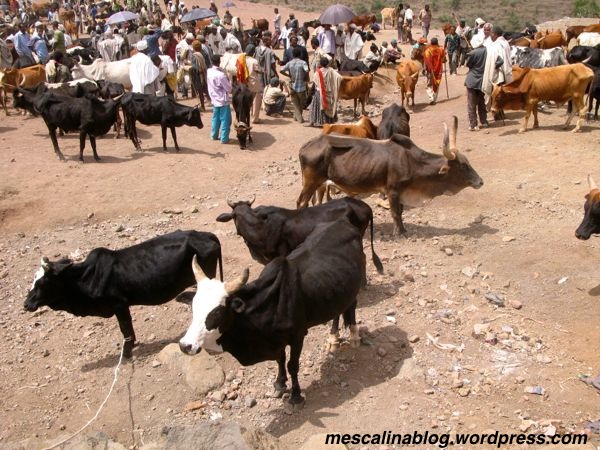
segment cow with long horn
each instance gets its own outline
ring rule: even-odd
[[[390,201],[390,207],[395,225],[395,233],[406,233],[402,218],[403,207],[420,206],[438,195],[453,195],[467,187],[480,188],[483,184],[483,180],[472,167],[466,157],[457,150],[456,143],[458,120],[454,115],[451,130],[444,123],[443,155],[430,153],[420,148],[408,137],[396,134],[389,139],[379,141],[332,135],[321,135],[311,140],[302,146],[299,152],[303,183],[303,187],[296,204],[298,208],[306,207],[316,189],[329,179],[348,193],[355,194],[386,193]]]
[[[586,201],[584,205],[584,216],[581,223],[575,232],[576,237],[582,240],[586,240],[590,238],[592,234],[600,234],[600,190],[590,174],[588,174],[587,180],[588,178],[589,192],[585,196]]]

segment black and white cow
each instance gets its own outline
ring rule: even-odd
[[[202,269],[211,277],[215,277],[218,261],[222,280],[222,262],[220,242],[212,233],[193,231],[176,231],[124,249],[114,250],[99,248],[93,249],[82,263],[75,263],[68,258],[53,262],[43,257],[41,267],[36,273],[24,306],[27,311],[35,311],[42,306],[47,306],[54,310],[62,310],[77,316],[97,316],[106,318],[116,315],[125,340],[123,352],[125,357],[129,357],[136,340],[129,308],[133,305],[159,305],[174,298],[185,289],[194,284],[195,279],[191,267],[192,258],[197,258]]]
[[[511,60],[512,64],[521,67],[526,67],[538,69],[548,67],[553,67],[567,64],[567,60],[564,51],[561,46],[549,49],[544,49],[516,46],[511,46]]]
[[[356,325],[355,311],[364,267],[361,233],[346,218],[318,225],[303,243],[286,257],[278,257],[265,266],[257,280],[247,284],[248,268],[236,282],[224,283],[205,276],[199,267],[193,266],[198,284],[193,303],[192,323],[178,345],[183,352],[192,355],[199,353],[202,349],[218,352],[228,351],[243,365],[248,366],[264,361],[275,360],[278,364],[278,374],[274,385],[276,393],[281,396],[286,388],[286,347],[290,345],[290,357],[287,368],[292,380],[290,403],[295,408],[305,403],[298,380],[299,362],[304,338],[309,328],[333,320],[330,342],[338,340],[339,314],[343,315],[345,325],[350,327],[350,345],[359,346],[360,339]]]

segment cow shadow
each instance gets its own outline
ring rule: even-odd
[[[0,127],[0,133],[2,133],[15,130],[18,128],[14,127]]]
[[[145,149],[141,152],[135,152],[138,153],[142,153],[146,152],[156,154],[196,154],[208,156],[212,159],[219,158],[225,158],[225,154],[219,151],[215,152],[210,152],[203,150],[180,146],[180,151],[176,152],[175,148],[167,145],[167,152],[163,151],[162,146],[153,147]]]
[[[253,143],[248,145],[246,150],[255,151],[259,150],[263,150],[272,145],[277,141],[270,133],[263,131],[256,131],[252,130],[251,135],[252,135]]]
[[[565,129],[564,124],[556,125],[552,125],[540,126],[537,128],[531,128],[531,120],[525,133],[518,133],[520,126],[512,129],[499,134],[499,136],[508,136],[521,134],[526,135],[530,133],[534,133],[544,131],[554,131],[558,133],[571,133],[574,128],[576,123],[574,118],[570,125]],[[580,133],[590,133],[594,128],[589,126],[584,123],[580,129]]]
[[[592,288],[588,291],[588,295],[593,296],[600,296],[600,284]]]
[[[145,360],[156,355],[158,353],[167,345],[177,341],[178,337],[170,340],[166,339],[150,342],[149,343],[141,342],[134,347],[132,360],[123,359],[123,364],[126,364],[132,361]],[[111,368],[116,366],[120,358],[120,353],[116,353],[113,355],[109,355],[95,361],[83,364],[81,367],[81,372],[89,372],[104,368]]]
[[[404,222],[407,230],[407,234],[399,237],[393,235],[394,226],[393,221],[379,225],[378,229],[382,234],[380,240],[386,242],[394,242],[408,237],[415,238],[431,238],[443,236],[460,235],[475,238],[480,238],[486,235],[499,233],[499,230],[482,223],[477,223],[473,222],[462,228],[445,228],[428,225],[421,225],[408,223]]]
[[[83,157],[84,159],[83,163],[86,164],[113,164],[124,163],[136,160],[146,156],[152,156],[143,152],[132,152],[129,157],[119,157],[108,155],[103,155],[100,149],[98,152],[101,160],[97,162],[93,159],[93,155],[88,143],[84,152]],[[65,156],[68,161],[79,162],[79,153]]]
[[[357,349],[342,346],[341,350],[332,355],[326,354],[324,347],[319,353],[314,364],[320,366],[314,380],[306,386],[300,378],[302,391],[306,399],[305,408],[282,419],[282,413],[289,413],[285,399],[271,408],[265,413],[273,417],[265,430],[278,437],[302,426],[307,422],[314,426],[323,429],[327,428],[323,420],[348,413],[330,411],[345,404],[364,390],[386,383],[398,375],[405,361],[413,356],[413,351],[408,341],[406,332],[395,326],[390,325],[366,332],[362,337],[361,346]],[[387,351],[385,358],[378,356],[376,350],[382,347]],[[300,371],[307,370],[306,361],[301,361]],[[275,368],[272,372],[272,380],[276,375]],[[319,337],[324,339],[324,334]]]
[[[403,284],[403,282],[399,280],[393,279],[388,282],[369,282],[366,287],[362,288],[358,295],[357,304],[357,310],[374,306],[383,302],[393,297],[397,294],[398,290]],[[358,314],[358,318],[360,318],[360,314]]]

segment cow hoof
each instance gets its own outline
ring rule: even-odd
[[[305,403],[305,400],[301,395],[299,400],[293,400],[291,397],[285,404],[286,409],[291,412],[301,411],[304,407]]]
[[[355,348],[355,349],[360,347],[361,343],[361,342],[360,338],[356,339],[349,339],[349,343],[351,348]]]
[[[96,162],[100,162],[101,160],[101,158],[99,157],[94,157],[94,158]]]
[[[337,342],[328,342],[327,345],[327,352],[330,353],[336,353],[340,348],[340,343],[339,341]]]
[[[524,129],[519,129],[518,132],[520,134],[526,132],[526,130]]]
[[[267,394],[267,397],[272,398],[282,398],[285,392],[285,387],[284,389],[280,389],[274,388],[274,390],[269,394]]]

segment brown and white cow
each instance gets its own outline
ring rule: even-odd
[[[579,118],[573,132],[578,132],[585,117],[587,109],[584,103],[584,96],[589,85],[593,81],[594,71],[581,63],[567,65],[538,69],[525,68],[513,71],[513,80],[510,84],[502,86],[495,86],[492,95],[492,105],[491,109],[495,114],[505,109],[512,110],[525,110],[525,116],[523,124],[519,132],[526,132],[529,118],[532,112],[534,117],[533,128],[538,128],[537,106],[540,101],[553,101],[560,105],[572,100],[574,108],[569,115],[564,127],[568,127],[575,113],[579,111]]]
[[[402,214],[404,206],[419,206],[439,195],[454,195],[469,186],[478,189],[483,185],[483,181],[464,156],[456,148],[457,119],[454,115],[451,134],[444,123],[443,155],[430,153],[416,146],[410,138],[397,134],[393,135],[391,139],[381,141],[334,135],[321,135],[311,140],[301,147],[299,154],[303,183],[303,187],[297,201],[297,207],[306,207],[317,188],[329,179],[345,191],[354,195],[385,192],[389,199],[391,212],[395,223],[395,233],[406,233],[402,219]]]
[[[348,100],[353,99],[354,101],[354,115],[356,116],[357,101],[360,101],[362,107],[361,114],[366,116],[365,106],[368,101],[369,96],[373,83],[373,74],[368,73],[355,77],[343,76],[340,86],[339,95],[340,99]]]
[[[417,60],[405,60],[400,63],[397,69],[396,79],[397,83],[400,88],[401,100],[401,105],[404,106],[406,96],[406,105],[409,106],[409,103],[414,109],[414,97],[415,89],[422,66]]]
[[[586,201],[584,205],[584,217],[581,223],[575,232],[575,236],[579,239],[586,240],[590,238],[592,234],[600,234],[600,190],[590,175],[588,175],[589,192],[585,197]]]

